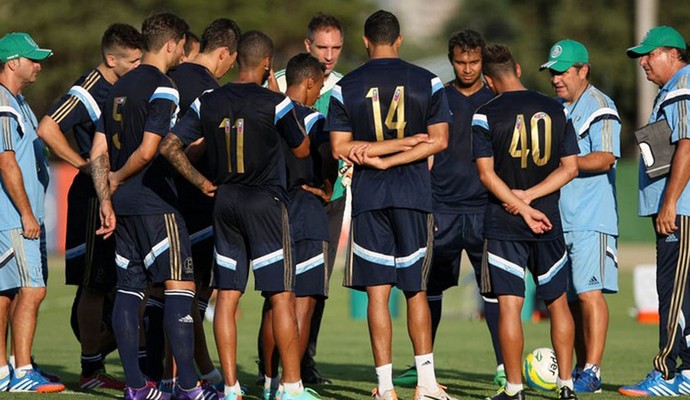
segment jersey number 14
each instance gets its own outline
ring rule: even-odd
[[[528,158],[531,151],[533,162],[538,166],[542,166],[548,163],[551,156],[552,128],[552,124],[550,116],[544,112],[537,112],[532,117],[530,121],[530,134],[528,140],[527,129],[524,114],[517,115],[509,151],[510,155],[521,160],[521,168],[527,168]],[[540,122],[542,122],[544,141],[543,148],[540,143]]]
[[[397,130],[397,138],[403,138],[406,124],[405,117],[404,86],[397,86],[392,99],[386,116],[385,123],[386,127],[391,130]],[[372,107],[377,141],[381,141],[385,140],[383,129],[381,110],[381,106],[378,87],[372,87],[367,93],[366,98],[372,98]],[[396,117],[396,121],[392,120]]]

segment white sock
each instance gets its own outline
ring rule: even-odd
[[[9,359],[9,365],[11,365],[13,369],[16,369],[15,358],[14,354],[13,356],[12,354]]]
[[[227,395],[233,393],[237,394],[241,394],[241,388],[238,380],[237,379],[235,384],[231,386],[225,385],[224,388],[224,395]]]
[[[215,385],[216,385],[222,381],[222,376],[220,372],[217,368],[214,368],[213,370],[206,374],[201,375],[201,379],[209,382]]]
[[[30,363],[29,365],[23,366],[16,368],[15,369],[14,373],[17,378],[23,378],[26,373],[32,371],[33,369],[33,367]]]
[[[386,364],[375,368],[378,381],[378,393],[382,396],[387,391],[391,390],[395,387],[392,382],[392,364]]]
[[[499,364],[498,366],[497,364],[496,371],[505,371],[505,369],[504,364]]]
[[[292,395],[298,395],[304,391],[304,388],[301,380],[292,383],[284,382],[284,388],[285,392],[289,393]]]
[[[435,376],[433,353],[422,355],[415,355],[415,363],[417,371],[418,377],[417,385],[433,391],[437,391],[438,387]]]
[[[562,388],[560,387],[566,386],[570,388],[571,389],[573,389],[573,383],[572,378],[565,380],[561,380],[559,376],[557,379],[557,388]]]
[[[264,389],[266,389],[275,388],[279,386],[279,382],[280,382],[279,378],[272,378],[264,375],[265,379],[264,384]]]
[[[586,363],[584,369],[585,370],[591,369],[594,373],[595,371],[595,375],[599,380],[601,375],[601,374],[599,366],[590,363]]]
[[[518,384],[513,384],[509,382],[507,382],[505,388],[505,393],[509,396],[513,396],[517,394],[519,392],[523,390],[523,385],[522,383]]]
[[[0,378],[4,378],[8,376],[10,371],[9,369],[9,365],[5,365],[5,366],[0,367]]]

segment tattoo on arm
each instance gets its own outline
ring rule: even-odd
[[[161,144],[161,148],[160,152],[182,176],[197,187],[201,188],[203,184],[207,179],[190,162],[183,150],[183,144],[179,138],[173,134],[168,134]]]
[[[110,169],[109,159],[106,154],[102,154],[92,162],[92,177],[97,195],[99,199],[99,201],[110,200],[110,190],[108,176]]]

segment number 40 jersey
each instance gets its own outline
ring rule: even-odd
[[[354,141],[374,142],[406,137],[426,132],[429,125],[451,122],[448,104],[441,80],[429,71],[397,58],[372,59],[347,75],[334,86],[330,101],[326,130],[351,133]],[[352,184],[353,197],[352,208],[353,217],[363,212],[388,208],[404,208],[432,212],[432,201],[430,177],[427,159],[391,168],[387,170],[378,170],[355,165]]]
[[[474,115],[472,121],[473,137],[473,155],[475,159],[493,156],[495,173],[512,189],[526,190],[539,183],[560,166],[560,158],[579,154],[576,134],[566,109],[557,101],[535,91],[525,90],[521,91],[504,92],[479,108]],[[485,238],[521,241],[529,240],[551,240],[562,234],[558,204],[560,191],[532,201],[531,206],[547,215],[553,226],[552,231],[539,235],[533,234],[520,215],[511,215],[504,210],[500,200],[490,194],[485,219]]]

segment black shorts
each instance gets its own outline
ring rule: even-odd
[[[481,293],[492,293],[497,296],[504,295],[512,295],[524,297],[525,285],[525,267],[529,268],[537,287],[536,296],[547,301],[554,300],[566,292],[569,284],[570,272],[570,264],[567,254],[564,240],[562,236],[556,239],[545,241],[508,241],[492,239],[486,239],[484,255],[482,262],[482,278]]]
[[[290,235],[287,208],[280,200],[265,190],[258,188],[233,184],[226,184],[219,187],[214,207],[215,260],[213,284],[218,289],[245,291],[247,285],[249,268],[253,270],[255,281],[255,289],[264,292],[275,292],[294,291],[295,279],[295,268],[292,260]]]
[[[409,209],[390,208],[361,213],[352,218],[348,252],[345,269],[344,285],[362,291],[368,286],[391,284],[404,291],[415,292],[426,290],[431,261],[430,252],[433,241],[432,229],[433,225],[433,215],[422,211]]]
[[[326,255],[328,247],[328,242],[315,240],[302,240],[294,243],[293,252],[296,274],[295,296],[299,297],[310,296],[328,297],[328,282],[329,280]]]
[[[157,285],[167,280],[186,281],[194,281],[194,270],[191,252],[191,245],[184,221],[178,213],[168,213],[157,215],[118,216],[117,225],[115,232],[116,244],[116,259],[118,279],[118,289],[133,290],[141,292],[145,291],[148,280]]]
[[[435,212],[434,217],[434,237],[433,254],[428,289],[429,293],[439,293],[453,286],[457,286],[460,272],[461,252],[465,251],[474,270],[477,283],[480,283],[481,264],[483,249],[483,233],[484,213],[471,214],[443,213]]]
[[[115,251],[115,241],[114,236],[106,239],[94,232],[100,227],[99,212],[99,203],[93,188],[91,177],[80,173],[75,177],[68,194],[68,204],[66,238],[65,267],[66,284],[75,285],[102,290],[106,292],[110,290],[115,286],[116,280]]]
[[[184,213],[183,217],[188,230],[191,244],[191,249],[194,266],[195,280],[197,284],[198,288],[209,286],[211,281],[213,268],[214,242],[212,220],[212,208],[210,208],[204,213]]]

